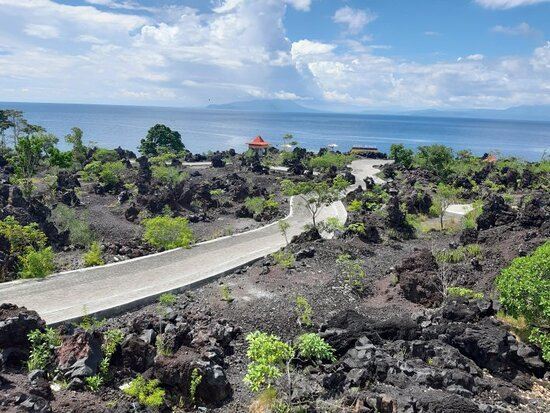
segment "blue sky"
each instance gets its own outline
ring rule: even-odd
[[[72,102],[180,106],[203,106],[207,104],[256,99],[292,99],[308,106],[345,110],[379,109],[394,110],[409,109],[504,108],[513,106],[550,104],[550,0],[156,0],[0,0],[0,101]]]

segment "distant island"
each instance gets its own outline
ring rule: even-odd
[[[224,110],[239,110],[244,111],[267,112],[281,112],[304,113],[316,113],[320,111],[303,106],[293,101],[287,100],[278,100],[254,100],[228,103],[224,104],[212,104],[207,106],[207,109]]]
[[[431,109],[410,111],[401,113],[404,115],[438,117],[464,118],[485,119],[512,120],[539,121],[545,121],[550,122],[550,105],[544,105],[542,106],[521,106],[504,109],[468,109],[444,110]]]
[[[429,117],[463,118],[484,119],[509,120],[542,121],[550,122],[550,105],[521,106],[504,109],[455,109],[451,110],[437,109],[403,110],[395,109],[389,110],[381,109],[377,110],[373,109],[361,111],[355,108],[342,111],[323,110],[306,107],[294,101],[270,99],[266,100],[258,99],[254,100],[207,105],[206,109],[223,110],[231,110],[261,112],[314,113],[320,113],[327,112],[372,115],[422,116]]]

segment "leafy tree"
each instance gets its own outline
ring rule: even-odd
[[[12,132],[12,139],[15,147],[18,142],[22,134],[24,129],[28,126],[28,122],[23,116],[23,112],[16,110],[4,110],[4,117],[5,121],[3,122],[5,129],[11,128]]]
[[[412,164],[414,152],[410,149],[406,148],[403,144],[392,144],[390,147],[389,158],[395,160],[395,162],[400,164],[409,169]]]
[[[415,157],[415,163],[422,168],[428,169],[442,178],[446,177],[450,171],[450,167],[453,161],[453,150],[446,146],[438,144],[427,146],[420,146]]]
[[[72,133],[65,136],[65,141],[73,146],[72,152],[73,156],[73,160],[78,166],[82,167],[86,161],[87,147],[83,143],[83,132],[80,128],[74,127],[71,129]]]
[[[516,317],[524,317],[526,321],[532,328],[530,339],[542,348],[546,361],[550,362],[550,241],[546,241],[543,245],[538,248],[529,256],[515,258],[510,265],[502,271],[496,280],[496,285],[500,295],[500,301],[506,313]]]
[[[446,184],[439,183],[436,192],[434,201],[430,209],[430,214],[434,215],[439,217],[440,221],[441,230],[444,230],[444,225],[443,218],[446,210],[452,202],[456,201],[461,191],[458,189]]]
[[[5,133],[8,129],[12,127],[12,124],[9,118],[8,111],[6,110],[0,110],[0,144],[3,152],[7,148],[6,137]]]
[[[320,182],[308,181],[295,183],[287,179],[281,182],[281,187],[285,196],[298,196],[304,201],[306,209],[308,210],[312,218],[313,227],[317,228],[317,218],[321,211],[323,206],[328,205],[340,199],[343,191],[350,183],[342,177],[339,176],[334,179],[332,185],[324,181]]]
[[[189,248],[193,242],[193,235],[191,230],[188,226],[188,221],[186,218],[180,217],[173,218],[165,216],[161,216],[142,220],[145,228],[143,239],[150,244],[155,247],[167,250],[180,247],[185,248]]]
[[[178,153],[184,151],[185,149],[180,133],[176,131],[172,131],[169,127],[161,124],[157,124],[149,129],[146,137],[142,140],[138,151],[147,156],[155,156],[165,152],[174,152]]]
[[[20,139],[15,147],[15,165],[18,175],[25,178],[30,178],[36,173],[42,157],[43,141],[38,137],[24,137]]]

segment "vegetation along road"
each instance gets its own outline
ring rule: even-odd
[[[18,280],[0,285],[0,301],[12,303],[36,310],[50,325],[81,317],[85,308],[88,313],[103,316],[115,314],[137,305],[152,302],[163,292],[182,290],[224,274],[274,252],[285,245],[285,240],[276,223],[259,229],[198,244],[189,249],[178,249],[109,265],[60,273],[41,280]],[[290,226],[287,232],[289,238],[302,232],[304,225],[311,221],[310,214],[296,196],[292,202],[291,213],[286,219]],[[378,160],[360,160],[353,162],[352,167],[358,182],[378,172],[373,166],[385,162]],[[323,208],[318,218],[318,222],[331,217],[336,217],[344,224],[347,214],[343,204],[339,201]]]

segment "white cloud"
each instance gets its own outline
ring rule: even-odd
[[[291,50],[291,55],[293,59],[297,59],[301,58],[305,56],[317,55],[321,55],[329,53],[334,50],[336,46],[332,44],[328,44],[305,39],[292,43]]]
[[[373,13],[367,10],[363,10],[353,9],[346,5],[345,7],[338,9],[335,13],[333,17],[333,21],[337,23],[344,24],[348,25],[348,32],[352,34],[356,34],[362,31],[365,26],[369,23],[373,21],[378,17]]]
[[[526,6],[541,3],[549,2],[550,0],[475,0],[475,2],[482,6],[486,8],[493,9],[509,9],[521,6]]]
[[[473,55],[469,55],[463,58],[464,57],[459,57],[457,60],[458,62],[466,60],[473,61],[480,61],[484,59],[484,55],[480,54],[471,54]]]
[[[516,26],[506,26],[498,25],[491,28],[491,31],[495,33],[510,35],[531,36],[536,36],[541,34],[538,31],[534,29],[526,22],[522,22]]]
[[[24,32],[30,36],[36,37],[44,39],[51,39],[59,37],[60,33],[56,27],[50,25],[36,24],[29,24],[25,26]]]
[[[439,36],[440,34],[439,32],[433,31],[426,31],[425,30],[424,35],[429,36]]]

